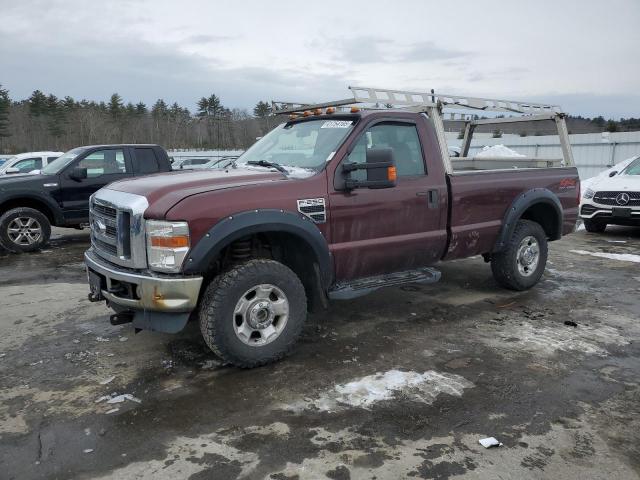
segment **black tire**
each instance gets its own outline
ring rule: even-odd
[[[603,233],[608,225],[604,222],[597,221],[593,219],[583,219],[586,231],[592,233]]]
[[[527,220],[519,220],[503,252],[493,254],[491,264],[492,272],[495,279],[500,285],[511,290],[522,291],[530,288],[538,282],[545,269],[548,255],[548,245],[545,231],[538,223]],[[524,274],[519,270],[518,254],[521,247],[527,248],[523,243],[527,237],[533,237],[537,242],[539,254],[536,266]],[[522,266],[523,270],[528,267]]]
[[[293,271],[281,263],[272,260],[256,259],[239,265],[213,279],[207,287],[201,301],[199,315],[201,331],[205,341],[211,350],[225,361],[241,368],[252,368],[279,360],[291,352],[302,331],[307,315],[307,301],[304,288],[300,280]],[[289,313],[282,329],[275,339],[266,344],[253,346],[242,341],[236,331],[239,316],[234,313],[238,303],[246,292],[259,285],[273,285],[282,292],[288,302]],[[253,303],[258,300],[248,300]]]
[[[0,218],[0,245],[11,252],[18,253],[29,252],[37,250],[41,248],[48,243],[51,233],[51,225],[47,217],[42,213],[36,209],[24,207],[12,209],[4,213]],[[16,237],[15,233],[10,232],[10,228],[16,227],[16,222],[23,223],[21,219],[26,219],[39,227],[39,235],[35,238],[35,228],[30,228],[22,237]]]

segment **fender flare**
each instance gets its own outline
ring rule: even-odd
[[[522,193],[516,197],[506,212],[503,221],[502,227],[491,253],[496,253],[502,251],[505,247],[515,228],[516,224],[527,209],[536,204],[545,204],[553,207],[557,215],[557,230],[561,236],[562,232],[563,216],[563,208],[556,194],[545,188],[535,188]],[[560,237],[552,238],[554,241]]]
[[[217,223],[202,237],[191,251],[185,263],[184,272],[190,274],[203,273],[222,249],[234,241],[250,234],[272,232],[284,232],[296,235],[306,242],[314,251],[320,272],[320,279],[324,288],[328,288],[332,281],[333,275],[333,263],[328,244],[322,233],[314,223],[305,216],[288,211],[276,209],[259,209],[237,213],[226,217]]]
[[[0,206],[8,202],[18,200],[27,200],[36,201],[46,205],[52,214],[53,218],[52,225],[60,225],[64,223],[64,218],[61,212],[60,206],[47,196],[31,192],[26,193],[24,192],[17,191],[7,195],[2,195],[0,198]]]

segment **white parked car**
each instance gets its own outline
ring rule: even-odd
[[[6,160],[0,167],[0,175],[27,173],[40,170],[57,158],[61,156],[64,152],[43,151],[45,152],[29,152],[16,155]]]
[[[589,182],[588,187],[584,190],[580,210],[580,216],[583,220],[587,231],[592,232],[603,232],[608,224],[619,225],[640,226],[640,155],[620,171],[612,170],[608,175],[600,176]]]

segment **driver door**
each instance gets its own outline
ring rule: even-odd
[[[434,264],[441,258],[446,244],[446,228],[447,188],[442,172],[428,170],[423,151],[424,137],[414,122],[383,121],[372,125],[365,130],[343,161],[357,163],[366,162],[366,150],[370,148],[389,148],[393,150],[398,175],[395,187],[382,189],[359,188],[349,191],[334,191],[330,193],[332,252],[334,256],[336,277],[340,280],[346,280],[413,269]],[[351,173],[351,179],[366,180],[364,169]]]
[[[89,197],[99,189],[115,181],[132,176],[130,162],[125,148],[94,150],[71,165],[62,173],[61,184],[61,197],[60,202],[65,219],[70,224],[86,222],[89,216]],[[87,172],[87,178],[79,180],[72,179],[69,175],[74,168],[85,168]]]

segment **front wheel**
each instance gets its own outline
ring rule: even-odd
[[[603,222],[598,221],[591,219],[583,219],[586,231],[592,233],[602,233],[606,230],[607,224]]]
[[[491,265],[493,276],[499,284],[506,288],[519,291],[529,289],[537,283],[543,274],[547,262],[548,248],[546,233],[538,223],[527,220],[519,220],[505,249],[493,255]]]
[[[229,363],[242,368],[252,368],[279,360],[291,351],[301,333],[307,314],[307,302],[304,287],[295,273],[283,264],[272,260],[256,259],[237,266],[215,278],[207,287],[201,302],[199,315],[201,331],[205,341],[212,351]]]
[[[17,253],[28,252],[37,250],[44,246],[49,240],[51,232],[51,226],[49,221],[45,215],[36,209],[23,207],[10,210],[0,216],[0,245],[9,251]]]

